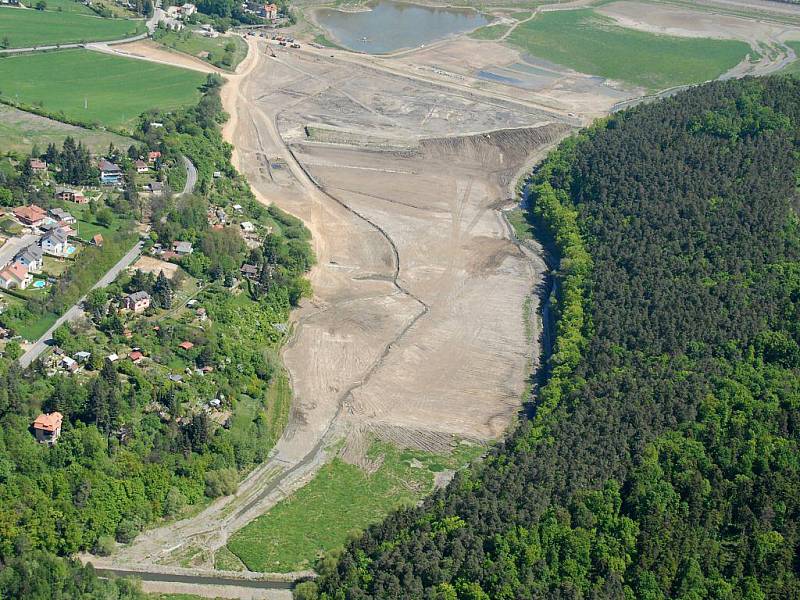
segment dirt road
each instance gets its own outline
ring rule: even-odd
[[[517,411],[536,345],[524,333],[522,309],[545,265],[525,254],[512,242],[498,209],[510,197],[511,178],[531,155],[568,132],[558,117],[530,105],[490,99],[307,53],[291,53],[271,60],[260,47],[245,60],[222,94],[231,119],[224,132],[236,145],[235,161],[263,202],[273,202],[304,220],[311,230],[319,265],[310,274],[316,296],[294,314],[294,334],[283,353],[296,396],[289,424],[269,459],[244,481],[236,495],[216,501],[196,517],[147,532],[110,560],[94,561],[100,565],[145,565],[154,573],[163,565],[183,563],[212,570],[214,554],[232,533],[313,477],[337,440],[367,433],[404,445],[441,450],[462,437],[483,440],[498,438]],[[301,134],[308,121],[337,122],[341,126],[357,126],[356,134],[386,131],[415,149],[409,152],[385,152],[356,145],[318,144]],[[512,128],[495,134],[471,132]]]

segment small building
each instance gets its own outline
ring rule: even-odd
[[[58,200],[80,204],[84,204],[88,203],[88,199],[81,191],[72,189],[71,188],[57,187],[55,196]]]
[[[194,347],[193,343],[187,340],[188,341],[184,341],[179,344],[179,348],[180,348],[186,351],[190,350]]]
[[[138,364],[144,357],[143,353],[139,350],[135,350],[130,353],[128,357],[134,364]]]
[[[79,365],[77,361],[72,358],[68,356],[63,356],[59,364],[63,369],[70,373],[74,373],[79,369]]]
[[[168,377],[169,380],[175,383],[180,383],[184,380],[183,379],[182,375],[178,374],[170,374]]]
[[[153,164],[155,164],[157,160],[161,158],[162,155],[160,151],[150,151],[147,156],[148,158],[148,163],[152,165]]]
[[[39,159],[33,158],[35,159],[31,159],[30,163],[32,171],[36,174],[44,174],[47,170],[47,163]]]
[[[201,307],[197,309],[196,314],[198,318],[201,322],[205,322],[207,319],[207,312],[205,308]]]
[[[163,194],[164,190],[164,186],[162,182],[155,181],[148,183],[145,187],[147,191],[155,195],[159,195]]]
[[[269,4],[264,4],[262,11],[262,15],[266,19],[270,20],[274,20],[278,18],[278,6],[273,3]]]
[[[60,436],[63,419],[63,415],[59,412],[39,415],[33,423],[33,427],[37,442],[43,443],[54,444]]]
[[[43,267],[43,250],[37,244],[32,244],[19,252],[14,258],[14,262],[22,264],[30,273],[40,273]]]
[[[141,174],[143,173],[147,173],[149,169],[148,164],[141,160],[136,160],[134,164],[137,173]]]
[[[90,358],[91,357],[91,353],[87,351],[80,351],[75,353],[74,357],[79,363],[83,363],[87,362]]]
[[[124,297],[123,302],[125,308],[134,312],[135,313],[141,313],[151,306],[151,296],[145,291],[138,291]]]
[[[70,245],[68,238],[68,232],[62,227],[52,229],[42,236],[40,243],[42,248],[45,253],[54,256],[63,257],[69,255],[74,251],[74,247]]]
[[[174,241],[172,247],[173,245],[173,251],[180,255],[187,255],[192,254],[193,248],[191,242],[185,241]]]
[[[243,232],[247,233],[251,233],[255,231],[255,226],[252,222],[248,221],[240,222],[240,226]]]
[[[259,272],[258,266],[250,264],[245,264],[239,269],[242,276],[248,279],[257,279]]]
[[[73,216],[67,211],[60,208],[54,208],[49,210],[50,215],[60,223],[70,225],[77,223],[77,219]]]
[[[186,3],[181,6],[181,14],[184,18],[189,17],[193,15],[197,12],[197,8],[194,4],[190,3]]]
[[[237,212],[242,212],[243,208],[242,205],[238,204],[235,204],[231,207]]]
[[[97,247],[102,247],[104,243],[104,240],[102,235],[98,233],[93,236],[92,240],[92,244]]]
[[[104,159],[100,161],[98,166],[100,171],[100,183],[107,185],[111,185],[118,184],[122,178],[122,171],[119,166],[107,160]]]
[[[120,357],[115,353],[111,353],[113,354],[109,354],[106,358],[106,360],[112,363],[118,361]]]
[[[37,227],[41,225],[45,221],[47,214],[45,210],[36,205],[16,207],[13,211],[14,216],[23,224],[28,226]]]
[[[25,289],[29,286],[33,279],[27,268],[19,262],[15,262],[0,271],[0,287],[7,289]]]

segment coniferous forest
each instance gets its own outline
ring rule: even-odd
[[[800,179],[800,80],[775,78],[710,83],[658,102],[616,114],[563,143],[530,177],[531,218],[559,261],[555,303],[557,341],[531,419],[526,420],[488,457],[417,507],[399,511],[349,544],[336,561],[322,561],[320,579],[300,586],[297,596],[331,599],[403,598],[450,599],[777,599],[800,598],[799,526],[800,508],[800,234],[797,215]]]

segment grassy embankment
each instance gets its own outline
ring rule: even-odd
[[[782,70],[779,72],[782,74],[792,75],[800,78],[800,59],[798,58]],[[798,56],[800,57],[800,45],[800,41],[796,41],[792,42],[786,42],[786,45],[793,49]]]
[[[402,450],[387,444],[375,442],[368,452],[368,459],[382,462],[377,470],[371,474],[338,458],[323,467],[311,482],[236,533],[229,541],[228,549],[251,570],[265,572],[283,572],[311,568],[319,554],[343,545],[350,534],[380,520],[391,511],[401,506],[412,504],[432,491],[436,473],[463,466],[483,451],[481,446],[460,445],[449,455],[440,455],[411,450]]]
[[[498,40],[509,31],[511,25],[500,23],[499,24],[489,25],[479,28],[474,31],[469,33],[468,36],[474,39],[483,40]]]
[[[156,34],[155,41],[168,48],[198,58],[210,64],[232,72],[247,54],[247,43],[237,35],[226,37],[209,38],[194,33],[190,30],[186,29],[180,32],[160,31]],[[225,48],[231,48],[230,52]]]
[[[132,127],[140,114],[154,107],[171,110],[195,104],[200,98],[199,86],[205,81],[205,75],[190,70],[83,50],[66,50],[57,52],[17,55],[0,60],[0,93],[4,100],[18,103],[22,108],[29,107],[67,121],[98,125],[119,129]]]
[[[612,20],[587,9],[544,13],[525,23],[520,24],[508,37],[508,41],[534,56],[583,72],[633,84],[654,90],[714,79],[743,60],[750,50],[749,45],[740,41],[674,37],[643,32],[620,27]]]
[[[107,19],[79,12],[47,10],[43,11],[6,8],[0,8],[0,39],[8,39],[10,49],[45,45],[51,45],[120,39],[137,35],[146,31],[145,20]]]
[[[6,105],[0,105],[0,138],[2,142],[4,151],[15,151],[28,153],[34,145],[44,150],[51,142],[60,147],[66,136],[71,136],[85,145],[93,152],[105,151],[111,143],[120,148],[126,148],[133,143],[132,139],[108,132],[87,129],[67,124],[34,114],[22,111]]]

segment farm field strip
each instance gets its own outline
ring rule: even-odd
[[[10,8],[0,8],[0,39],[8,38],[9,48],[21,48],[48,45],[114,40],[133,36],[143,33],[146,29],[144,20],[110,19],[70,11],[29,10]]]
[[[660,89],[715,79],[741,62],[750,51],[750,45],[741,41],[698,38],[685,38],[649,33],[617,26],[613,20],[588,9],[546,12],[516,27],[507,38],[510,43],[537,57],[568,67],[577,71],[652,89]]]
[[[62,51],[11,56],[0,61],[0,79],[3,83],[0,93],[6,100],[17,102],[21,106],[32,106],[57,115],[61,114],[69,120],[115,128],[129,128],[142,113],[151,108],[170,110],[196,103],[200,96],[198,88],[205,80],[205,75],[185,69],[84,50],[64,50]]]

